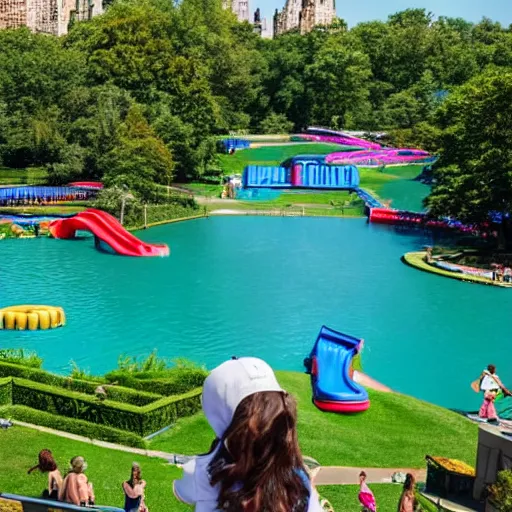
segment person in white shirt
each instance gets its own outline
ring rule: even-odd
[[[209,453],[195,458],[183,466],[184,476],[173,484],[175,496],[181,501],[194,507],[195,512],[214,512],[220,510],[230,512],[322,512],[318,496],[305,469],[298,444],[296,426],[296,405],[294,399],[282,390],[270,366],[260,359],[249,357],[229,360],[213,370],[204,383],[202,399],[203,412],[217,437]]]
[[[495,399],[501,391],[507,396],[512,396],[512,394],[502,383],[496,372],[496,367],[493,365],[488,365],[487,369],[483,371],[480,377],[480,389],[484,394],[484,400],[479,411],[479,417],[480,417],[489,421],[497,421],[498,417],[494,403]]]

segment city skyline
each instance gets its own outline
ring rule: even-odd
[[[343,0],[337,0],[336,5],[337,16],[343,19],[352,27],[363,21],[381,20],[385,21],[390,15],[408,8],[423,8],[432,12],[435,16],[460,17],[472,22],[478,22],[485,16],[501,23],[505,26],[512,24],[512,0],[494,0],[490,2],[486,0],[453,0],[449,3],[444,0],[390,0],[386,2],[379,0],[363,0],[362,2],[344,3]],[[250,12],[252,13],[259,7],[261,11],[261,17],[267,19],[267,23],[272,19],[276,8],[280,11],[284,8],[285,0],[277,2],[273,0],[250,0]]]

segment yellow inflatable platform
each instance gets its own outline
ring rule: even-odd
[[[22,305],[18,306],[12,306],[0,309],[0,329],[13,330],[45,330],[60,327],[66,324],[66,319],[64,310],[60,307],[40,305]]]

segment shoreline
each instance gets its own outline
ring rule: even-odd
[[[404,254],[401,258],[403,263],[411,267],[424,272],[465,282],[493,286],[501,288],[512,288],[512,283],[508,283],[497,281],[493,281],[483,277],[460,273],[452,272],[429,265],[424,259],[426,255],[426,251],[412,251]]]

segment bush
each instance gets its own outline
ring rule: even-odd
[[[53,374],[40,369],[24,367],[16,364],[6,363],[0,361],[0,377],[16,377],[44,384],[91,395],[94,395],[96,387],[106,381],[101,379],[87,381],[65,377]],[[134,405],[141,406],[149,404],[161,398],[158,394],[115,386],[108,388],[108,395],[111,400]],[[110,381],[115,383],[115,380]]]
[[[6,405],[10,405],[12,402],[12,378],[4,378],[0,380],[0,406]]]
[[[141,360],[131,357],[120,357],[118,361],[118,369],[105,375],[105,379],[109,382],[117,382],[123,386],[140,390],[149,390],[166,396],[175,395],[187,392],[202,385],[208,373],[206,369],[198,366],[191,362],[181,359],[169,361],[160,357],[154,352],[145,359]]]
[[[22,406],[9,406],[0,408],[0,417],[12,419],[71,433],[94,439],[110,442],[143,449],[147,448],[147,444],[142,438],[135,434],[103,425],[100,425],[77,419],[59,416]]]
[[[195,413],[200,409],[201,405],[200,401],[201,389],[197,389],[181,395],[165,397],[143,407],[139,407],[109,400],[101,401],[88,395],[22,379],[12,378],[12,405],[21,405],[53,414],[100,424],[117,429],[129,431],[141,436],[145,436],[155,432],[175,422],[178,418]]]
[[[512,512],[512,470],[506,470],[498,473],[498,477],[496,483],[489,488],[489,497],[493,504],[499,512]]]
[[[33,368],[41,368],[43,361],[36,353],[31,351],[27,351],[23,349],[0,349],[0,362],[3,361],[12,363]]]

